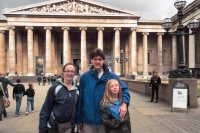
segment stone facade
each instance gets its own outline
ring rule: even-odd
[[[129,57],[128,61],[124,66],[125,74],[142,74],[147,77],[151,71],[158,71],[160,75],[168,71],[177,67],[178,55],[177,41],[176,36],[170,36],[165,33],[161,26],[162,21],[146,20],[148,21],[140,20],[141,14],[121,9],[89,0],[75,0],[71,2],[63,0],[58,0],[56,1],[49,1],[2,11],[2,14],[7,18],[0,18],[0,45],[1,71],[5,71],[11,75],[17,71],[19,75],[24,75],[31,76],[39,74],[37,70],[38,69],[36,57],[39,56],[43,58],[43,73],[46,75],[58,74],[62,73],[62,67],[66,62],[79,63],[80,71],[81,73],[87,71],[90,66],[89,52],[93,49],[98,47],[104,50],[107,56],[112,56],[112,71],[119,75],[120,73],[120,64],[115,61],[115,57],[120,55],[120,49],[124,50],[125,56]],[[200,28],[198,28],[196,34],[191,37],[185,36],[186,62],[188,67],[200,67],[200,62],[198,50],[200,50],[199,42]],[[200,18],[198,8],[200,5],[200,1],[195,1],[184,9],[187,16],[183,19],[185,23],[192,17]],[[174,26],[172,31],[176,29],[177,24],[177,20],[176,16],[172,16]],[[194,5],[197,9],[194,10]]]

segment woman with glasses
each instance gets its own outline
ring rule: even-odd
[[[40,112],[39,125],[39,133],[58,133],[58,127],[59,123],[65,123],[70,121],[72,125],[72,128],[75,124],[75,112],[76,103],[78,96],[78,89],[76,85],[73,81],[76,72],[76,68],[75,65],[71,63],[67,63],[63,68],[63,79],[59,78],[56,81],[49,89],[44,103]],[[72,131],[73,130],[69,129],[68,128],[67,133],[71,133]]]

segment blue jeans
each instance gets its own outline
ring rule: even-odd
[[[30,105],[31,103],[31,110],[34,111],[34,97],[27,97],[27,103],[26,112],[29,112]]]
[[[22,96],[24,95],[20,94],[15,94],[16,102],[16,108],[15,115],[20,115],[20,108],[22,100]]]

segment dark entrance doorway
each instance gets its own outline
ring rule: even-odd
[[[73,59],[73,63],[76,67],[77,71],[76,75],[80,74],[81,66],[81,60],[79,59]]]

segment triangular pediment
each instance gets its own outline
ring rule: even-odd
[[[2,14],[6,15],[13,14],[30,14],[28,15],[34,14],[41,15],[58,14],[56,15],[63,14],[77,14],[81,15],[81,14],[85,15],[94,14],[98,16],[99,15],[104,15],[108,16],[111,15],[115,15],[119,16],[124,15],[130,16],[141,17],[141,14],[130,11],[115,7],[107,5],[97,2],[90,0],[51,0],[49,1],[43,2],[25,6],[21,7],[4,10],[3,9]]]

